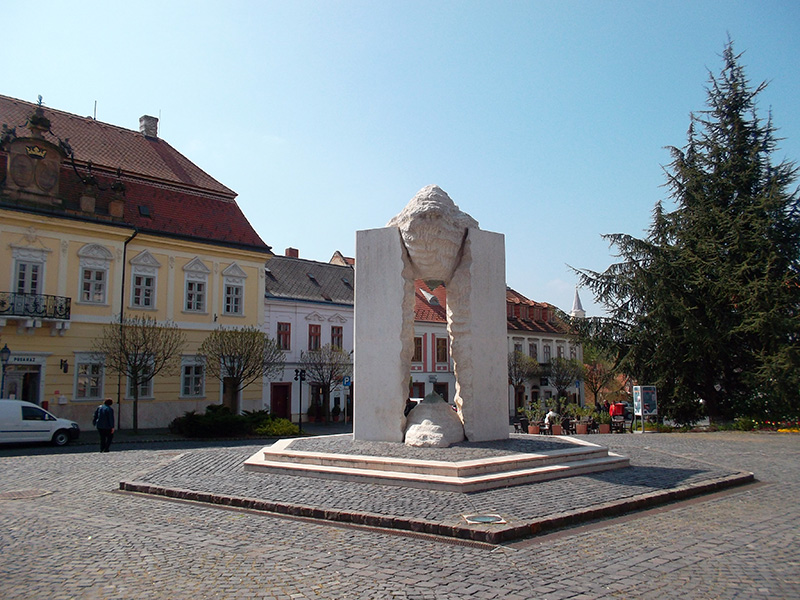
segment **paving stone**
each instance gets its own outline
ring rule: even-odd
[[[762,484],[618,520],[491,548],[353,527],[344,527],[115,492],[120,481],[138,479],[190,488],[200,475],[214,488],[249,497],[250,479],[236,473],[238,461],[255,452],[253,444],[227,443],[200,449],[194,444],[119,444],[107,455],[76,447],[0,448],[0,495],[17,490],[44,490],[52,493],[31,498],[0,500],[0,577],[3,599],[55,598],[105,599],[306,598],[395,598],[448,600],[459,598],[797,598],[800,587],[800,502],[800,437],[789,434],[716,433],[588,436],[631,458],[636,472],[626,478],[618,474],[571,479],[531,488],[510,488],[486,495],[427,494],[380,486],[353,494],[327,482],[296,478],[258,482],[284,502],[323,502],[341,508],[351,499],[359,510],[457,522],[463,512],[482,512],[501,505],[513,517],[555,513],[609,499],[742,470],[753,471]]]

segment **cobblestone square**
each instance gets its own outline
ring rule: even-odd
[[[800,598],[800,436],[789,434],[713,433],[591,436],[640,465],[653,463],[678,468],[704,463],[710,472],[753,471],[758,483],[714,494],[504,544],[494,545],[326,523],[118,492],[119,481],[180,475],[174,468],[201,469],[204,477],[237,490],[236,461],[261,447],[247,443],[217,443],[208,448],[189,443],[115,444],[110,453],[99,454],[93,446],[0,448],[0,580],[3,599],[278,598],[414,599],[567,598]],[[395,511],[458,515],[467,507],[479,512],[498,501],[484,498],[433,497],[384,487],[384,502]],[[545,512],[581,499],[581,476],[568,480],[523,486],[512,493],[520,511]],[[306,480],[278,486],[287,497],[336,495],[337,490],[324,481]],[[374,510],[376,498],[364,493],[363,506]],[[601,486],[613,491],[621,483],[606,479]]]

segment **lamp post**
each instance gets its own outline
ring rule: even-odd
[[[295,375],[294,380],[299,382],[299,408],[298,417],[299,433],[302,434],[302,383],[306,378],[306,373],[305,369],[295,369]]]
[[[0,362],[2,362],[2,377],[0,380],[0,397],[4,397],[4,392],[5,390],[4,385],[6,369],[7,364],[10,358],[11,352],[6,343],[0,351]]]

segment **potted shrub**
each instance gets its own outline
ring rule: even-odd
[[[599,433],[610,433],[611,429],[612,418],[610,414],[602,410],[597,417],[598,427]]]
[[[322,404],[313,403],[308,407],[307,414],[309,422],[314,422],[321,421],[323,417],[323,413]]]
[[[544,417],[543,411],[539,408],[528,408],[523,411],[528,422],[528,434],[540,434],[540,424]]]
[[[593,409],[589,407],[577,407],[575,411],[575,416],[578,420],[575,427],[575,431],[576,435],[583,435],[588,434],[589,424],[589,419],[593,413]]]
[[[334,422],[338,422],[340,417],[341,411],[339,405],[334,405],[332,409],[331,410],[331,417]]]

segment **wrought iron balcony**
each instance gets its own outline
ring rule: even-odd
[[[8,292],[0,292],[0,317],[18,317],[69,320],[71,312],[71,298],[51,295],[28,294]]]

